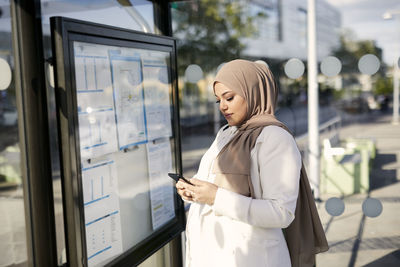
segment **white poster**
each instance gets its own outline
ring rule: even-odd
[[[113,55],[111,53],[111,62],[113,82],[115,101],[119,148],[121,149],[138,144],[147,142],[145,112],[143,91],[141,62],[139,57],[132,57]]]
[[[143,68],[144,86],[146,111],[148,139],[152,140],[163,137],[168,137],[172,136],[171,119],[170,98],[169,100],[170,92],[169,75],[167,66],[165,62],[169,54],[164,52],[147,52],[143,60]]]
[[[118,150],[117,142],[114,105],[110,66],[108,56],[107,47],[74,42],[75,56],[75,76],[76,80],[80,144],[82,158],[95,158]]]
[[[84,205],[85,221],[86,236],[87,254],[89,266],[95,266],[116,255],[122,254],[122,242],[118,185],[117,171],[115,161],[112,156],[105,156],[95,159],[91,159],[89,164],[87,160],[82,162],[82,178]]]
[[[168,177],[168,172],[172,172],[172,163],[170,142],[168,137],[164,142],[156,143],[150,142],[147,144],[149,176],[150,182],[150,187],[151,209],[153,230],[157,229],[175,217],[174,200],[174,184],[172,179]]]

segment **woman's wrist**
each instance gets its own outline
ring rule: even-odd
[[[216,197],[217,192],[218,190],[218,186],[214,185],[212,188],[212,189],[210,193],[211,194],[209,203],[207,203],[211,206],[214,205]]]

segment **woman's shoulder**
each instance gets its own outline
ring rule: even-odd
[[[289,138],[293,139],[293,136],[286,130],[281,127],[274,125],[267,125],[269,126],[265,126],[261,132],[259,137],[263,137],[261,138],[268,137],[285,138]]]
[[[290,154],[295,155],[300,159],[301,158],[299,150],[295,140],[293,136],[286,130],[278,126],[270,125],[272,126],[266,126],[262,131],[256,141],[256,145],[252,153],[263,151],[263,154],[268,154],[272,152],[272,151],[283,154],[288,155]]]
[[[294,139],[292,135],[286,130],[281,127],[273,125],[269,125],[264,127],[257,140],[257,142],[274,141],[284,142],[285,141],[293,141],[294,143]]]

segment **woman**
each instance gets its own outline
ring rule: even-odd
[[[191,267],[234,266],[244,267],[261,266],[275,266],[288,267],[292,266],[288,247],[282,229],[288,227],[294,219],[298,197],[300,175],[302,167],[301,157],[294,139],[283,124],[275,118],[274,114],[278,93],[272,73],[266,66],[244,60],[234,60],[224,65],[218,73],[213,85],[214,91],[220,109],[229,124],[221,128],[211,146],[202,158],[198,172],[191,180],[193,186],[180,180],[176,185],[178,192],[184,200],[192,202],[188,217],[186,231],[187,240],[186,249],[186,265]]]

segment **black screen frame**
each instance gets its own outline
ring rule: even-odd
[[[56,105],[60,146],[62,188],[67,252],[67,264],[71,266],[88,266],[86,249],[85,226],[81,170],[78,116],[74,64],[74,56],[73,45],[74,41],[161,51],[170,52],[169,72],[172,89],[172,105],[173,149],[175,169],[182,174],[181,147],[179,113],[179,103],[177,79],[176,42],[174,38],[145,33],[121,28],[62,17],[50,17],[51,28],[56,97]],[[136,266],[163,246],[176,237],[185,229],[185,217],[183,201],[175,193],[175,205],[176,217],[136,245],[113,260],[106,266]]]

